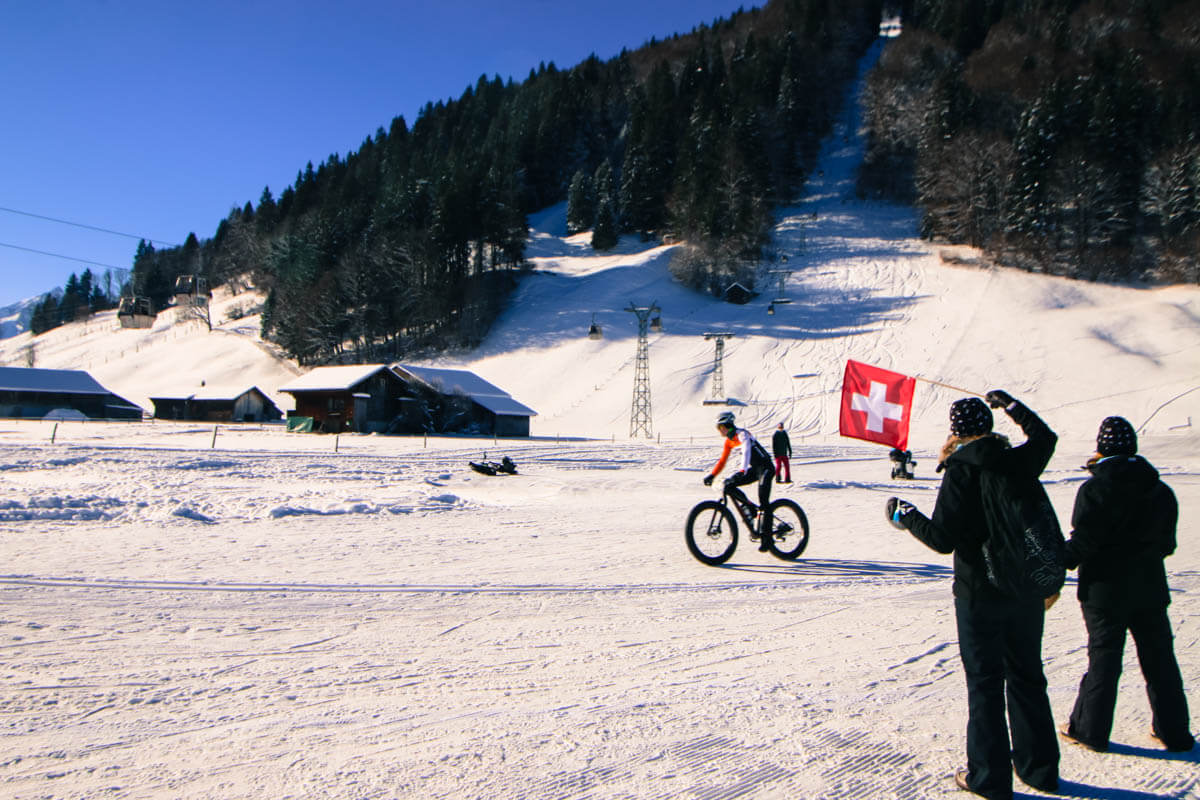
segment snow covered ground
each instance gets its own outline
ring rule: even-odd
[[[883,522],[883,501],[897,493],[930,510],[939,484],[932,467],[956,390],[919,383],[911,439],[918,461],[916,481],[892,482],[885,449],[836,436],[841,371],[847,357],[973,390],[1005,387],[1040,413],[1062,438],[1044,480],[1061,517],[1067,519],[1101,417],[1122,413],[1141,428],[1142,447],[1181,499],[1180,549],[1169,561],[1177,649],[1194,712],[1200,704],[1200,436],[1200,289],[1099,286],[999,269],[943,264],[940,247],[916,239],[912,210],[858,202],[849,190],[860,150],[853,106],[828,145],[805,199],[779,217],[774,249],[789,256],[788,303],[766,315],[772,289],[746,307],[719,303],[681,288],[667,274],[671,247],[630,241],[603,257],[563,231],[561,207],[535,219],[529,251],[538,268],[482,347],[455,359],[538,410],[530,440],[289,435],[278,426],[0,421],[0,796],[16,798],[923,798],[959,795],[949,775],[963,763],[966,702],[950,597],[950,562]],[[699,482],[719,453],[710,396],[714,328],[738,333],[727,343],[723,380],[741,421],[764,436],[783,421],[795,444],[793,485],[776,489],[804,505],[813,535],[801,561],[785,563],[743,545],[724,568],[704,567],[687,554],[681,531],[688,508],[713,493]],[[235,321],[219,313],[220,333],[162,318],[152,331],[120,331],[103,318],[38,337],[38,365],[89,369],[107,388],[138,402],[179,381],[278,388],[297,371],[258,342],[253,315]],[[1128,653],[1111,753],[1063,747],[1063,794],[1092,799],[1200,797],[1200,753],[1164,754],[1148,737],[1149,714],[1133,652]],[[1044,654],[1055,716],[1064,720],[1086,663],[1084,626],[1070,588],[1048,616]],[[654,438],[628,438],[637,323],[623,307],[654,301],[663,308],[664,331],[650,337]],[[466,466],[482,457],[511,456],[520,474],[486,478]],[[0,342],[3,363],[19,364],[26,334]],[[585,338],[593,313],[605,332],[601,341]]]

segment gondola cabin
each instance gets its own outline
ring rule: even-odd
[[[117,317],[121,327],[131,329],[148,329],[152,327],[155,321],[156,317],[152,310],[150,298],[138,296],[125,296],[120,299],[118,306]]]
[[[206,304],[212,295],[207,285],[206,279],[202,276],[186,274],[177,276],[174,289],[175,303],[179,306]]]

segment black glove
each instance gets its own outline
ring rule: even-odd
[[[908,530],[907,517],[917,510],[914,505],[908,502],[895,497],[890,497],[886,504],[886,515],[890,524],[899,529]]]
[[[707,474],[703,479],[704,486],[711,486],[715,477],[711,474]]]
[[[986,395],[986,400],[992,408],[1006,408],[1014,402],[1014,398],[1006,392],[1002,390],[991,390]]]
[[[735,483],[739,483],[745,479],[745,471],[739,471],[732,475],[728,480]]]

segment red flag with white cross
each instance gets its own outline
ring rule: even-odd
[[[857,438],[906,450],[915,382],[915,378],[852,360],[847,360],[842,390],[839,431],[842,436]]]

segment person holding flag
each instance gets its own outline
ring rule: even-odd
[[[1037,481],[1053,453],[1058,437],[1038,416],[1003,390],[994,390],[986,394],[987,403],[975,396],[958,400],[950,407],[950,435],[943,446],[938,471],[945,471],[931,518],[924,515],[910,503],[894,497],[887,500],[887,517],[894,526],[910,531],[918,540],[939,553],[954,554],[953,590],[960,655],[966,677],[968,701],[967,766],[954,774],[955,784],[960,788],[988,798],[1012,798],[1013,768],[1022,781],[1039,790],[1057,794],[1060,755],[1041,657],[1044,612],[1054,598],[1016,597],[1002,592],[990,582],[983,544],[1002,523],[986,513],[981,485],[984,470],[1009,475],[1022,482]],[[1013,448],[1005,437],[993,432],[993,418],[991,408],[1002,407],[1027,436],[1026,443]]]

